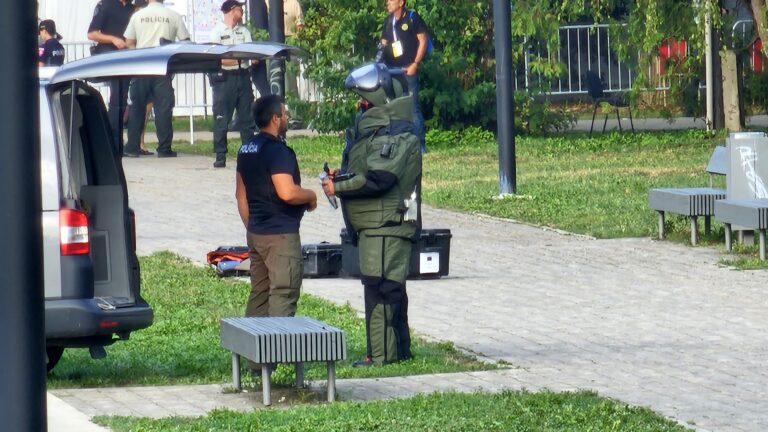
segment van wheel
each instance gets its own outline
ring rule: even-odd
[[[48,361],[46,365],[48,373],[54,368],[62,356],[64,351],[64,347],[60,346],[46,346],[46,352]]]

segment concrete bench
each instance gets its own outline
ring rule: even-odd
[[[726,175],[727,169],[727,152],[725,146],[717,146],[713,151],[706,169],[710,176],[710,187],[694,188],[658,188],[649,190],[648,206],[652,209],[658,211],[659,235],[660,240],[664,238],[664,232],[665,212],[683,215],[690,218],[691,226],[691,242],[693,246],[697,244],[698,231],[697,221],[700,216],[705,217],[705,232],[709,233],[711,225],[711,218],[714,214],[715,201],[726,198],[726,190],[712,187],[712,174]]]
[[[759,231],[759,241],[760,259],[764,261],[766,257],[765,244],[766,228],[768,228],[768,199],[754,199],[738,200],[725,199],[715,202],[715,218],[725,224],[725,234],[726,250],[732,251],[732,233],[731,226],[734,225],[753,229]]]
[[[232,352],[232,364],[233,382],[235,389],[241,390],[240,363],[240,356],[262,365],[263,402],[265,406],[271,405],[271,382],[269,364],[286,363],[294,363],[296,368],[296,384],[299,389],[304,386],[303,373],[303,362],[327,362],[327,394],[329,403],[335,400],[335,361],[346,359],[346,339],[342,330],[308,317],[241,317],[222,319],[220,325],[221,346]]]

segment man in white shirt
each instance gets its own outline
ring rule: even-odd
[[[128,140],[123,152],[124,157],[138,157],[140,139],[144,126],[147,101],[154,101],[155,121],[158,139],[157,156],[161,158],[168,157],[176,157],[176,153],[171,148],[173,135],[172,122],[172,112],[174,105],[174,92],[170,76],[164,77],[138,77],[131,80],[129,95],[131,100],[128,122]],[[174,11],[165,7],[162,0],[148,0],[148,6],[133,14],[124,33],[128,48],[144,48],[160,46],[161,39],[172,41],[189,39],[189,33],[180,15]]]
[[[222,168],[226,166],[227,145],[227,134],[234,111],[237,110],[237,118],[236,127],[240,129],[241,141],[245,144],[255,132],[255,123],[251,114],[251,109],[254,99],[248,68],[249,62],[230,59],[223,59],[220,72],[209,74],[213,94],[214,134],[214,141],[213,145],[216,158],[213,164],[214,168]],[[224,17],[212,30],[210,34],[210,42],[226,45],[233,45],[252,41],[250,31],[241,24],[244,3],[240,3],[236,0],[225,0],[221,7]]]

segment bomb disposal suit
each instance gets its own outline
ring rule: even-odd
[[[405,284],[409,266],[412,242],[419,237],[420,221],[418,198],[422,167],[419,138],[413,133],[413,98],[407,94],[407,83],[402,73],[388,71],[382,64],[370,64],[353,71],[346,80],[346,86],[363,97],[369,104],[369,108],[361,110],[356,119],[354,128],[347,131],[347,141],[340,174],[333,179],[335,194],[340,198],[348,233],[356,236],[359,252],[359,260],[364,290],[367,345],[366,364],[379,364],[399,361],[411,358],[409,329],[407,316],[408,302]]]

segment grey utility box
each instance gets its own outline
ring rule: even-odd
[[[728,161],[729,167],[726,179],[727,185],[727,199],[731,200],[754,199],[768,199],[768,136],[761,132],[740,132],[731,133],[727,139]]]
[[[768,191],[766,182],[768,178],[768,136],[762,132],[735,132],[730,134],[726,140],[728,155],[728,174],[726,178],[726,199],[731,200],[741,200],[764,199],[768,198]],[[739,231],[751,231],[751,228],[735,225],[731,229]]]

